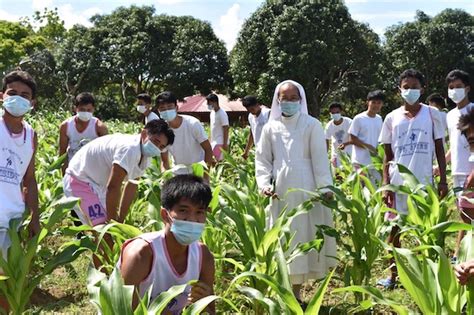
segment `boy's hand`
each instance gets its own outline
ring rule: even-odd
[[[274,192],[273,191],[272,187],[266,187],[262,189],[262,192],[265,196],[270,197],[273,199],[279,199],[277,194]]]
[[[448,187],[447,183],[439,183],[438,186],[438,193],[441,200],[443,198],[447,195],[448,191]]]
[[[207,296],[209,296],[213,294],[213,292],[212,288],[205,283],[201,281],[198,282],[192,285],[191,291],[188,295],[188,302],[193,303]]]
[[[342,151],[343,150],[345,149],[346,145],[347,144],[343,143],[339,145],[338,148],[338,149]]]
[[[470,173],[466,180],[465,185],[464,183],[464,188],[465,190],[472,189],[474,188],[474,171]]]
[[[395,199],[395,194],[393,191],[385,190],[383,193],[383,200],[387,207],[393,208]]]
[[[30,237],[33,237],[39,233],[41,228],[40,225],[39,220],[39,216],[37,215],[32,215],[31,221],[30,222],[28,226],[29,232]]]

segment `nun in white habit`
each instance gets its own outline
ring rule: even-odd
[[[323,127],[319,120],[308,115],[307,103],[303,87],[295,81],[287,80],[277,85],[274,94],[269,121],[263,128],[261,139],[257,148],[255,161],[256,167],[256,178],[259,189],[267,196],[272,197],[270,222],[277,218],[281,210],[287,205],[291,210],[310,198],[306,193],[299,191],[287,192],[291,188],[296,188],[313,191],[317,188],[333,185]],[[298,299],[301,284],[310,279],[319,279],[325,276],[329,268],[336,266],[336,244],[334,238],[326,237],[324,245],[320,253],[313,251],[306,255],[297,257],[289,266],[289,272],[295,293]],[[295,218],[291,226],[292,232],[296,232],[292,247],[297,243],[315,240],[316,229],[315,225],[323,225],[333,226],[332,212],[317,202],[312,210]]]

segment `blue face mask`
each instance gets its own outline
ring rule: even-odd
[[[288,101],[281,101],[279,104],[281,110],[284,115],[290,117],[294,115],[298,112],[300,111],[301,105],[299,101],[294,102]]]
[[[412,105],[416,103],[420,97],[421,93],[421,90],[419,89],[401,89],[401,95],[404,100],[410,105]]]
[[[194,242],[199,240],[203,232],[205,225],[204,223],[200,223],[196,222],[172,219],[171,230],[176,240],[182,245],[188,245]]]
[[[161,152],[159,148],[149,140],[146,143],[142,144],[142,151],[144,156],[147,157],[152,157],[159,156]]]
[[[177,113],[175,109],[170,109],[172,110],[159,111],[161,118],[168,122],[169,122],[175,119],[177,115]]]
[[[31,110],[31,105],[30,101],[18,95],[14,95],[12,96],[8,96],[10,97],[4,99],[3,106],[7,112],[11,114],[12,116],[19,117],[24,116],[27,112]]]

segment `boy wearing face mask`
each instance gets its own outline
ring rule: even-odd
[[[253,145],[257,145],[259,141],[263,127],[268,121],[270,112],[269,108],[260,104],[255,96],[247,95],[242,100],[242,104],[247,110],[249,112],[248,116],[248,120],[250,127],[250,131],[245,149],[244,148],[243,158],[247,159],[250,151]]]
[[[212,164],[212,159],[213,155],[211,146],[204,128],[198,119],[194,117],[186,115],[179,115],[177,112],[178,108],[177,104],[177,100],[173,93],[167,91],[159,94],[156,99],[156,105],[159,111],[161,118],[168,122],[175,135],[175,139],[173,144],[168,146],[167,150],[161,153],[162,168],[166,169],[170,168],[169,156],[168,152],[171,153],[176,168],[174,174],[183,174],[192,173],[192,164],[205,161],[209,168]],[[184,166],[179,169],[178,165]]]
[[[143,115],[144,123],[146,124],[150,121],[159,119],[159,116],[154,112],[151,103],[152,105],[152,100],[150,96],[146,93],[142,93],[137,96],[137,104],[136,109],[139,113]]]
[[[461,188],[464,190],[472,190],[474,187],[474,162],[470,157],[469,143],[466,137],[462,135],[458,128],[458,124],[461,116],[466,115],[474,108],[474,103],[470,103],[468,95],[470,90],[470,79],[467,72],[460,70],[453,70],[447,75],[446,80],[448,87],[448,97],[456,104],[455,108],[448,112],[447,117],[447,121],[450,145],[450,149],[446,155],[446,160],[451,162],[451,166],[454,188]],[[456,260],[459,245],[464,235],[464,231],[460,231],[458,235],[456,251],[452,260]],[[457,205],[459,209],[462,200],[458,199]],[[458,198],[460,198],[463,191],[457,192]],[[462,215],[463,219],[466,216]]]
[[[7,260],[7,251],[11,244],[7,230],[12,219],[22,218],[25,211],[29,211],[31,215],[31,221],[28,227],[31,236],[36,235],[40,230],[38,207],[38,192],[35,174],[35,153],[37,146],[37,135],[30,125],[24,120],[24,116],[32,109],[32,103],[36,97],[36,83],[29,73],[22,71],[14,71],[9,73],[3,78],[0,98],[3,102],[4,113],[0,118],[0,235],[0,254]],[[7,300],[0,296],[0,307],[8,312],[8,305]]]
[[[214,156],[216,157],[217,161],[221,161],[223,158],[222,150],[228,151],[229,139],[229,121],[227,113],[219,107],[219,100],[217,95],[211,93],[206,97],[208,109],[210,110],[210,116],[211,144],[213,151]]]
[[[81,198],[79,206],[74,209],[82,223],[93,226],[115,220],[121,222],[126,218],[129,208],[136,194],[137,185],[133,180],[137,179],[142,176],[149,165],[152,157],[159,155],[161,151],[174,142],[174,133],[163,120],[153,120],[147,124],[140,134],[136,135],[116,134],[103,136],[92,141],[82,148],[70,161],[63,180],[65,195]],[[122,182],[127,182],[122,189]]]
[[[209,186],[200,178],[193,175],[179,175],[165,182],[162,188],[161,195],[162,205],[161,216],[165,226],[161,231],[144,234],[134,239],[129,240],[124,243],[118,264],[125,284],[135,286],[135,294],[133,299],[132,308],[136,307],[138,303],[138,296],[142,297],[151,286],[150,299],[154,299],[161,293],[176,285],[185,284],[192,280],[198,280],[198,282],[186,288],[184,292],[172,300],[168,305],[164,314],[180,314],[185,306],[200,299],[213,294],[215,267],[213,255],[205,245],[199,242],[204,227],[209,206],[212,196]],[[213,303],[206,310],[213,315],[216,311]]]
[[[371,166],[371,154],[377,154],[376,148],[378,144],[378,139],[382,126],[383,121],[379,113],[385,99],[385,96],[381,90],[375,90],[367,94],[367,110],[355,116],[349,129],[350,140],[339,146],[339,150],[343,150],[347,145],[352,144],[351,160],[355,170],[368,165],[368,176],[375,185],[375,181],[380,181],[380,175],[378,171]]]
[[[61,156],[67,152],[67,158],[62,167],[62,172],[64,173],[68,165],[68,163],[72,158],[85,144],[98,137],[106,135],[108,132],[106,125],[97,118],[93,116],[95,108],[95,100],[92,94],[87,92],[83,92],[76,96],[75,101],[75,106],[74,110],[76,114],[63,122],[60,127],[59,142],[59,155]]]
[[[438,110],[419,102],[425,85],[424,77],[419,71],[412,69],[407,69],[399,76],[399,89],[404,104],[387,115],[385,119],[379,141],[384,145],[385,155],[383,163],[383,184],[403,185],[403,179],[396,164],[401,164],[408,168],[422,184],[433,184],[432,170],[433,166],[433,155],[435,151],[440,171],[440,182],[438,186],[438,193],[441,198],[447,195],[446,166],[443,143],[444,133],[442,119]],[[388,207],[396,209],[399,215],[408,215],[407,196],[389,191],[384,191],[384,200]],[[378,284],[388,288],[393,288],[397,274],[396,268],[392,268],[392,273],[391,277],[379,281]],[[395,225],[390,233],[389,242],[400,248],[399,227]],[[387,219],[394,220],[395,214],[388,214]]]
[[[352,122],[352,119],[342,116],[343,109],[341,104],[337,102],[332,102],[329,107],[329,110],[332,120],[327,124],[325,132],[328,152],[331,146],[331,163],[335,171],[338,167],[341,167],[341,163],[338,150],[339,146],[347,143],[351,140],[348,132]],[[352,149],[352,145],[344,145],[343,151],[348,154],[350,154]]]

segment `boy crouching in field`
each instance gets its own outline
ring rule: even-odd
[[[119,265],[125,284],[134,285],[138,294],[134,296],[133,305],[134,309],[138,302],[138,295],[143,296],[148,289],[152,286],[151,299],[155,298],[161,293],[176,285],[185,284],[192,280],[200,280],[195,284],[187,288],[183,293],[169,303],[166,314],[179,314],[186,305],[213,294],[213,289],[215,268],[213,256],[207,247],[198,241],[204,229],[209,204],[212,198],[211,190],[208,185],[204,183],[202,179],[193,175],[179,175],[166,182],[163,186],[161,194],[162,203],[161,217],[165,225],[163,230],[144,234],[134,239],[126,241],[123,246]],[[215,313],[214,306],[212,303],[208,308],[208,312]]]

